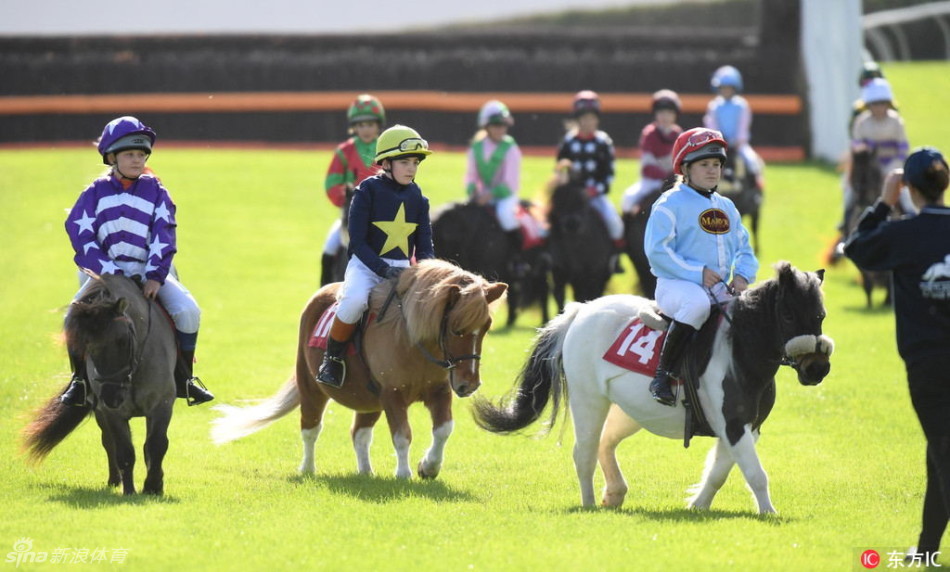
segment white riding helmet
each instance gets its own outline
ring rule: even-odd
[[[871,80],[862,88],[861,95],[862,100],[867,104],[879,102],[891,102],[893,99],[892,91],[888,81],[882,78],[875,78]]]
[[[514,122],[509,109],[503,102],[496,100],[490,100],[481,107],[478,117],[478,127],[484,127],[490,124],[499,124],[511,126]]]

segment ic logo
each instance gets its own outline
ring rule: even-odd
[[[860,560],[862,566],[868,569],[873,569],[879,566],[881,561],[879,553],[873,549],[869,549],[862,553]]]

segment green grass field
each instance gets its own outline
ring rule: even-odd
[[[0,555],[6,555],[3,566],[39,570],[56,564],[29,564],[13,545],[31,539],[33,558],[86,555],[87,561],[139,570],[309,569],[324,570],[850,570],[863,549],[903,550],[916,541],[924,480],[923,439],[909,402],[902,364],[896,354],[891,312],[866,309],[855,269],[845,262],[826,273],[827,333],[838,342],[830,376],[816,389],[799,386],[792,371],[780,371],[778,401],[758,446],[779,516],[759,517],[739,472],[735,470],[708,513],[685,510],[685,488],[699,480],[710,439],[696,439],[687,451],[680,442],[639,434],[618,451],[631,489],[623,510],[582,510],[571,458],[572,435],[568,422],[544,438],[493,436],[474,427],[466,401],[456,401],[456,431],[449,442],[442,474],[434,482],[400,482],[391,476],[396,464],[385,423],[380,423],[372,449],[377,477],[357,477],[348,435],[350,412],[331,405],[317,448],[318,476],[297,476],[301,443],[295,414],[251,437],[219,448],[208,437],[211,408],[177,406],[166,464],[165,498],[125,497],[105,487],[106,467],[95,422],[85,423],[39,467],[28,467],[18,450],[18,432],[34,409],[68,382],[68,364],[58,336],[64,307],[75,291],[76,279],[62,222],[77,193],[102,169],[94,153],[86,149],[0,151],[0,269],[0,382]],[[323,196],[321,179],[330,155],[324,152],[179,150],[158,148],[151,163],[179,204],[179,271],[204,310],[197,372],[224,403],[270,396],[292,373],[298,312],[317,285],[320,247],[334,213]],[[770,277],[770,265],[783,258],[804,269],[821,268],[824,251],[834,238],[840,199],[837,173],[820,164],[770,165],[762,226],[761,278]],[[950,89],[950,64],[885,66],[895,85],[912,145],[928,143],[950,151],[950,115],[943,100]],[[485,342],[482,394],[493,397],[508,391],[540,319],[536,311],[522,316],[514,329],[493,331]],[[441,154],[424,163],[419,181],[435,205],[461,196],[462,154]],[[541,187],[550,170],[549,158],[526,160],[523,195]],[[415,406],[413,463],[429,444],[429,425],[425,409]],[[622,160],[617,167],[619,189],[635,180],[636,163]],[[634,282],[629,272],[612,280],[610,292],[630,292]],[[137,419],[133,431],[140,452],[145,425]],[[140,458],[137,484],[145,476]]]

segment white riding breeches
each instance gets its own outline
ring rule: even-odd
[[[619,240],[623,238],[624,225],[622,220],[616,209],[609,200],[606,195],[600,194],[590,199],[590,203],[603,219],[607,227],[611,239],[615,241]]]
[[[185,334],[193,334],[199,331],[200,323],[200,310],[195,299],[185,287],[170,273],[166,278],[165,282],[158,291],[158,299],[172,318],[178,331]],[[81,271],[78,273],[80,285],[79,289],[74,297],[74,301],[81,298],[90,283],[88,275]]]
[[[732,298],[722,282],[712,288],[712,297],[704,286],[689,281],[666,278],[657,278],[656,302],[662,312],[676,321],[687,324],[698,330],[703,325],[710,314],[710,307],[714,300],[716,303],[728,301]]]
[[[330,228],[327,234],[323,250],[323,253],[329,255],[335,255],[342,246],[341,231],[341,223],[340,219],[336,219]]]
[[[503,199],[497,200],[495,204],[496,212],[496,217],[503,231],[507,232],[519,229],[519,222],[517,218],[517,211],[519,204],[519,196],[513,195]]]
[[[370,291],[384,279],[371,270],[357,256],[352,256],[349,261],[344,276],[344,281],[337,294],[338,307],[336,316],[343,322],[350,324],[357,323],[368,307]],[[392,266],[408,268],[410,264],[408,260],[397,260],[382,258],[386,263]]]

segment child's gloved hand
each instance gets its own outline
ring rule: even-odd
[[[398,278],[405,269],[404,267],[389,266],[391,267],[387,268],[385,277],[388,279]]]

